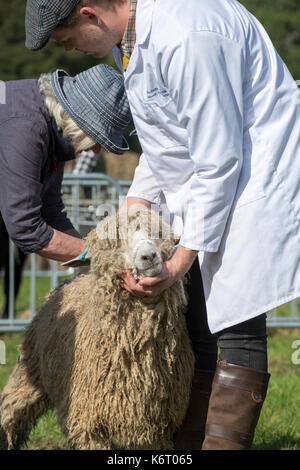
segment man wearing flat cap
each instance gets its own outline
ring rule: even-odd
[[[61,187],[65,161],[74,159],[76,154],[84,150],[93,149],[97,152],[102,146],[112,152],[120,154],[129,149],[122,133],[132,119],[123,84],[123,77],[112,68],[103,64],[71,77],[61,69],[52,74],[42,74],[39,80],[28,80],[10,81],[5,83],[5,104],[0,104],[0,209],[1,217],[11,239],[25,253],[36,253],[44,257],[59,261],[67,261],[80,255],[85,250],[85,243],[68,218],[61,197]]]

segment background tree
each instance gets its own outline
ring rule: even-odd
[[[72,75],[80,72],[102,61],[94,59],[90,56],[86,56],[76,51],[70,53],[66,53],[61,45],[57,44],[53,41],[49,42],[48,46],[40,51],[34,52],[28,50],[25,46],[25,12],[26,0],[10,0],[7,2],[2,1],[0,4],[0,79],[4,81],[9,80],[32,78],[38,78],[40,73],[53,71],[58,68],[62,68]]]
[[[0,7],[0,80],[9,80],[29,78],[37,78],[41,72],[47,72],[62,68],[72,75],[99,63],[104,62],[114,65],[111,54],[101,61],[75,51],[67,54],[60,45],[50,41],[46,48],[37,52],[31,52],[25,48],[25,30],[24,23],[26,0],[11,0],[7,2],[1,0]],[[279,54],[284,60],[295,79],[300,79],[300,0],[240,0],[243,5],[259,19],[269,34]]]
[[[241,3],[252,13],[256,16],[262,24],[270,36],[277,51],[288,67],[295,80],[300,80],[300,0],[242,0]]]
[[[115,67],[114,60],[111,54],[101,60],[88,56],[76,51],[66,52],[62,46],[50,40],[48,45],[40,51],[32,52],[25,47],[25,14],[26,0],[10,0],[7,2],[1,0],[0,7],[0,80],[5,81],[32,78],[38,78],[41,73],[47,73],[52,72],[59,68],[63,69],[72,76],[100,63],[106,63]],[[140,154],[141,150],[139,142],[136,136],[129,135],[133,129],[133,124],[129,125],[124,134],[129,144],[131,150]]]

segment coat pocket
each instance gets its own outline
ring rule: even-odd
[[[244,196],[243,193],[236,201],[235,206],[235,210],[236,210],[247,205],[252,203],[256,201],[266,197],[264,192],[263,191],[259,191],[257,192],[252,194],[248,194]]]
[[[165,102],[159,104],[153,101],[149,101],[144,103],[144,110],[146,115],[147,123],[153,127],[153,131],[158,137],[160,144],[165,148],[169,148],[184,145],[182,141],[178,138],[182,136],[182,129],[180,129],[174,118],[174,114],[173,114],[171,109],[172,105],[172,101],[170,99]]]
[[[265,197],[264,184],[264,176],[259,173],[254,173],[253,169],[250,164],[248,157],[243,163],[242,171],[241,172],[236,193],[234,203],[233,202],[234,209],[238,209],[242,207],[252,203]]]

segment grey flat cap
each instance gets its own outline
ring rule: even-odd
[[[51,81],[54,92],[58,100],[64,109],[78,125],[82,129],[95,140],[108,150],[116,154],[120,154],[129,149],[128,143],[123,136],[123,132],[131,120],[131,115],[129,105],[124,87],[124,83],[123,76],[111,67],[105,64],[99,64],[71,78],[64,70],[58,70],[52,74]]]
[[[43,48],[47,43],[50,38],[52,32],[62,20],[68,17],[70,13],[74,10],[81,0],[27,0],[25,21],[26,33],[26,40],[25,44],[28,49],[35,51]]]

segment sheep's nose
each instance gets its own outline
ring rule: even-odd
[[[145,260],[153,261],[156,257],[156,253],[154,252],[152,253],[150,254],[152,255],[149,255],[145,256],[147,255],[142,256],[142,259]]]

